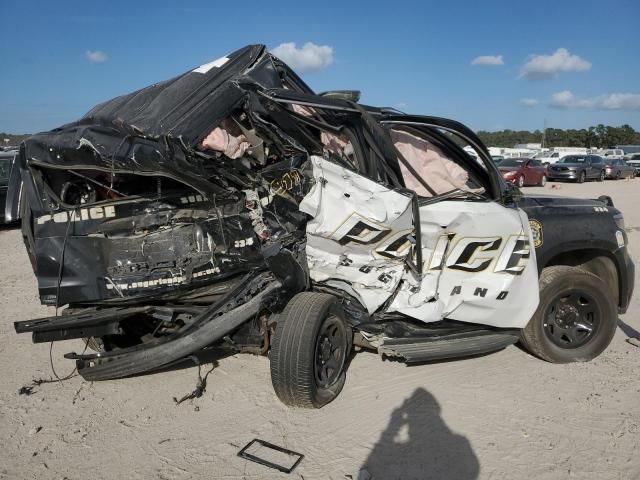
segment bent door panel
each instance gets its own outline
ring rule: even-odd
[[[411,198],[401,194],[336,164],[317,156],[311,156],[315,185],[300,204],[300,210],[312,216],[307,225],[307,236],[306,251],[311,279],[317,284],[344,291],[354,296],[373,314],[395,291],[405,271],[405,260],[412,248],[407,237],[413,232]]]
[[[520,328],[525,326],[535,311],[539,302],[536,261],[527,216],[523,211],[513,208],[506,208],[494,201],[480,201],[474,202],[450,200],[422,206],[420,210],[421,237],[423,256],[423,276],[421,280],[408,271],[405,280],[390,309],[426,322],[437,321],[444,318],[508,328]]]

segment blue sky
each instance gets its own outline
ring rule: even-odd
[[[545,118],[549,127],[580,128],[600,123],[616,125],[627,123],[640,131],[640,1],[616,1],[455,1],[315,2],[262,0],[258,2],[152,1],[87,1],[44,2],[0,0],[0,131],[19,133],[46,130],[79,118],[96,103],[173,76],[250,43],[263,43],[272,48],[293,42],[297,45],[280,48],[302,65],[302,76],[316,91],[350,88],[362,90],[364,103],[397,107],[408,112],[444,116],[459,120],[475,129],[541,129]],[[307,42],[314,45],[300,51]]]

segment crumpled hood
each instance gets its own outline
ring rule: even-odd
[[[282,88],[283,84],[274,62],[285,69],[287,77],[292,77],[303,92],[314,93],[297,75],[268,52],[264,45],[249,45],[232,53],[190,70],[176,77],[109,100],[94,107],[78,121],[32,136],[25,142],[27,158],[36,158],[39,162],[63,165],[69,169],[73,164],[68,156],[62,157],[55,154],[51,159],[47,152],[51,147],[64,149],[88,147],[107,159],[122,155],[128,139],[135,136],[157,139],[162,136],[180,139],[181,144],[194,147],[228,114],[229,110],[243,101],[247,92],[237,86],[241,83],[252,84],[261,89]],[[105,137],[119,136],[123,139],[105,150]],[[144,158],[135,170],[145,171]],[[91,135],[84,135],[87,129],[91,130]],[[157,167],[158,161],[154,158],[153,162]]]
[[[135,173],[139,175],[163,175],[191,186],[204,195],[215,193],[210,183],[203,179],[201,165],[185,153],[193,150],[212,129],[217,125],[235,108],[246,101],[249,90],[283,88],[282,75],[292,78],[301,92],[314,93],[290,68],[269,53],[264,45],[249,45],[232,53],[190,70],[176,77],[112,99],[96,106],[78,121],[29,137],[24,143],[23,157],[29,165],[62,169],[92,169],[112,173]]]
[[[220,104],[227,104],[226,97],[237,97],[233,92],[232,80],[246,71],[260,58],[264,64],[270,63],[271,56],[267,54],[265,45],[250,45],[188,71],[174,78],[157,83],[128,94],[114,98],[94,107],[81,119],[80,123],[94,122],[108,125],[113,122],[127,124],[149,136],[157,136],[162,134],[191,139],[198,137],[206,127],[201,126],[204,121],[209,125],[220,117],[221,111]],[[272,87],[276,79],[263,75],[261,79],[267,88]]]

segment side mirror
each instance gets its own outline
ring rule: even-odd
[[[516,185],[506,182],[506,189],[503,194],[504,202],[505,204],[512,203],[518,204],[522,199],[523,195],[520,189]]]

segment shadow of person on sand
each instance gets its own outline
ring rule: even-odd
[[[383,479],[387,480],[398,479],[445,479],[468,480],[479,478],[479,464],[468,439],[451,431],[440,416],[441,408],[434,396],[422,388],[418,388],[404,403],[393,411],[388,425],[361,468],[359,478]]]

